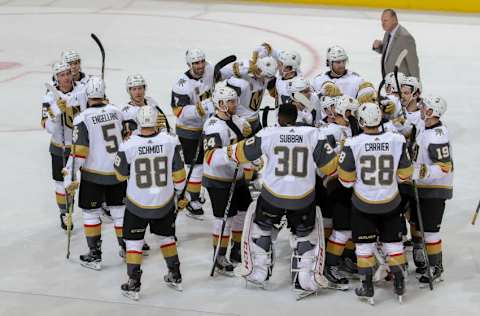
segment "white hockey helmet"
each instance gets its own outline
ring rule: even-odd
[[[331,67],[332,62],[337,61],[348,61],[348,56],[345,50],[341,47],[337,45],[333,46],[332,46],[327,49],[326,60],[327,66]]]
[[[136,119],[140,128],[151,127],[156,127],[157,122],[157,117],[158,113],[155,107],[147,105],[144,105],[139,108],[137,112]]]
[[[338,97],[321,96],[320,101],[320,106],[324,111],[328,110],[331,111],[332,106],[335,106],[338,100]]]
[[[144,86],[145,88],[145,90],[147,86],[144,77],[140,74],[131,74],[133,75],[129,75],[126,80],[126,90],[128,94],[130,92],[130,88],[140,86]]]
[[[233,89],[227,86],[222,82],[216,85],[214,91],[213,90],[212,100],[216,109],[222,112],[227,112],[228,110],[227,105],[227,101],[232,100],[238,100],[238,96],[236,91]],[[221,106],[220,101],[223,101],[223,104]]]
[[[288,89],[289,93],[293,95],[296,92],[300,92],[305,91],[305,90],[310,88],[310,84],[308,80],[301,76],[297,76],[293,78],[288,82]]]
[[[201,50],[197,48],[192,48],[194,49],[188,49],[186,52],[186,62],[191,68],[192,63],[203,61],[207,58],[206,57],[205,53]]]
[[[62,72],[66,71],[71,70],[71,68],[69,64],[65,62],[57,62],[52,66],[52,70],[53,74],[55,77],[56,79],[56,75]]]
[[[391,88],[390,93],[398,93],[399,91],[398,87],[396,83],[395,77],[393,72],[389,72],[385,77],[385,87],[387,88]],[[401,86],[402,83],[406,77],[403,73],[399,72],[398,75],[398,81]]]
[[[422,87],[420,82],[417,78],[412,76],[407,76],[409,77],[404,77],[400,84],[402,86],[404,85],[412,87],[412,94],[415,94],[416,92],[421,93]]]
[[[93,77],[90,77],[86,84],[86,92],[87,98],[91,99],[94,98],[104,98],[105,96],[105,87],[106,89],[105,83],[101,78],[92,76]]]
[[[276,60],[272,57],[269,56],[258,59],[258,60],[256,64],[258,68],[261,72],[261,75],[265,77],[273,77],[276,75],[277,69],[277,65],[278,67]]]
[[[354,116],[358,109],[359,105],[358,101],[355,99],[351,97],[344,95],[339,97],[338,97],[337,101],[335,104],[335,112],[339,115],[340,115],[347,120],[348,120],[348,118],[346,114],[346,113],[349,109]]]
[[[61,55],[61,59],[66,63],[72,63],[70,62],[80,61],[81,59],[80,55],[77,51],[73,50],[65,50],[67,51],[63,51]]]
[[[300,54],[294,51],[282,51],[278,58],[280,62],[281,62],[283,67],[291,67],[295,71],[299,71],[301,62],[301,58]]]
[[[442,98],[438,96],[434,96],[430,95],[422,99],[424,106],[427,110],[432,108],[433,113],[429,116],[425,118],[437,117],[439,118],[446,112],[447,108],[447,104],[446,101]]]
[[[382,112],[379,106],[375,103],[364,103],[359,107],[357,115],[359,124],[362,127],[376,127],[380,125],[382,118]]]

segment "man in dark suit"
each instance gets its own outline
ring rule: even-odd
[[[373,43],[373,50],[382,55],[381,63],[382,69],[382,77],[384,78],[386,74],[393,72],[396,59],[403,49],[408,49],[408,53],[405,59],[399,67],[399,72],[403,73],[407,76],[413,76],[420,79],[419,67],[419,63],[416,48],[415,40],[411,34],[402,26],[398,22],[397,15],[395,11],[391,9],[387,9],[383,11],[381,19],[383,29],[386,31],[383,40],[375,40]]]

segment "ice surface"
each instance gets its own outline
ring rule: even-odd
[[[249,58],[252,48],[266,40],[275,47],[298,50],[302,55],[302,70],[310,77],[324,70],[324,52],[329,45],[340,44],[350,55],[349,67],[375,83],[379,82],[380,56],[370,50],[373,39],[382,37],[378,11],[240,4],[160,1],[46,1],[25,0],[0,2],[0,94],[2,102],[0,121],[1,174],[0,249],[0,315],[253,315],[342,315],[353,314],[480,315],[480,226],[472,227],[469,222],[479,197],[479,112],[480,28],[480,16],[399,13],[401,22],[416,37],[424,91],[443,95],[450,105],[445,120],[450,130],[455,162],[455,198],[448,202],[442,230],[444,238],[445,281],[432,292],[419,289],[413,275],[408,280],[407,293],[401,306],[394,300],[390,284],[377,286],[375,308],[359,302],[352,291],[345,293],[327,291],[296,303],[289,283],[289,248],[286,233],[280,235],[279,256],[272,280],[273,290],[246,289],[241,279],[209,276],[211,252],[211,221],[197,222],[180,214],[178,222],[179,251],[184,279],[184,293],[179,293],[165,287],[162,277],[166,269],[160,252],[158,239],[149,234],[146,239],[152,247],[151,255],[144,260],[142,299],[136,304],[120,296],[119,285],[126,280],[126,269],[118,256],[112,225],[104,225],[104,270],[97,272],[79,267],[78,255],[86,251],[79,211],[75,213],[75,228],[70,262],[65,259],[66,236],[60,229],[50,176],[49,137],[39,126],[41,97],[44,92],[44,83],[50,76],[50,64],[59,58],[62,49],[73,48],[81,53],[86,73],[99,74],[100,54],[89,34],[94,31],[102,40],[106,49],[106,76],[108,97],[118,106],[127,100],[124,83],[128,73],[143,73],[149,82],[149,94],[158,100],[169,114],[170,89],[177,76],[185,70],[184,53],[188,47],[202,47],[212,63],[233,52],[240,58]]]

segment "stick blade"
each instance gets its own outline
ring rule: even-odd
[[[399,68],[402,62],[407,55],[408,53],[408,49],[404,49],[404,51],[403,49],[397,58],[396,62],[395,63],[395,68]]]

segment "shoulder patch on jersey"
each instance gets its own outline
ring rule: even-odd
[[[179,79],[177,83],[177,85],[181,86],[182,87],[184,86],[187,81],[187,80],[182,77],[182,78]]]
[[[360,75],[359,74],[355,72],[351,72],[351,74],[355,76],[360,77]]]
[[[438,136],[443,136],[444,134],[444,132],[442,128],[437,128],[433,131],[435,131],[435,135]]]

